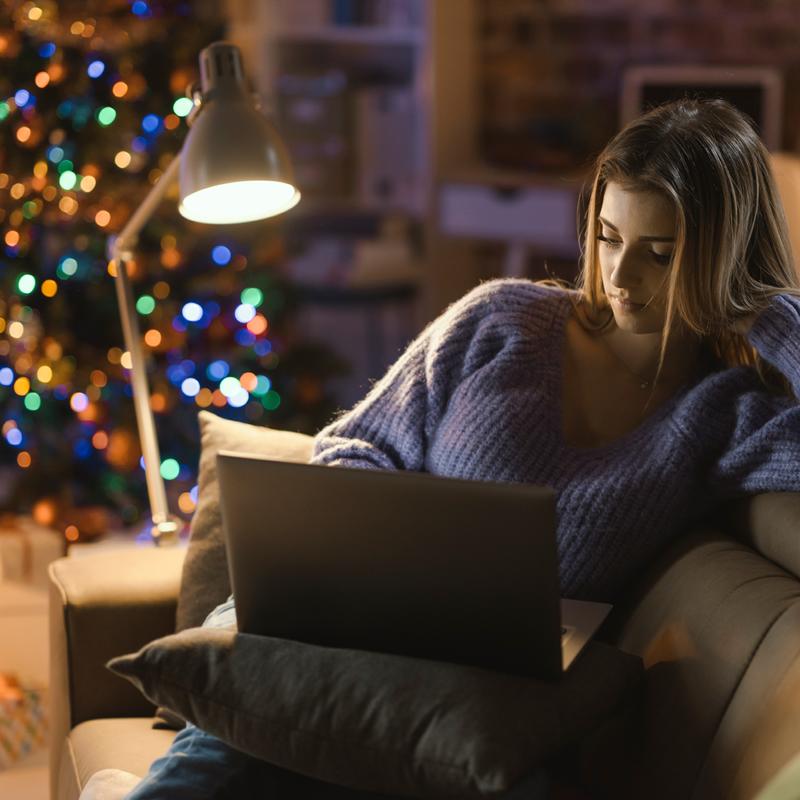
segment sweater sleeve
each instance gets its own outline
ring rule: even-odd
[[[784,294],[774,297],[769,307],[758,316],[747,338],[762,357],[780,371],[790,382],[796,397],[775,397],[755,389],[738,395],[732,410],[734,416],[727,445],[711,472],[710,476],[715,495],[723,499],[737,494],[773,491],[800,491],[800,404],[797,399],[800,395],[800,298]]]
[[[427,448],[454,388],[472,370],[478,366],[475,362],[484,357],[486,348],[477,346],[483,337],[482,331],[502,309],[500,281],[489,281],[477,287],[451,306],[438,318],[429,324],[359,403],[336,418],[315,436],[312,464],[319,464],[384,469],[424,470]]]

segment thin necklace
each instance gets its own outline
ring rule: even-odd
[[[606,347],[621,366],[638,381],[641,390],[647,390],[651,385],[653,379],[647,379],[642,376],[629,367],[627,363],[614,351],[605,339],[605,337],[601,337],[605,343]]]

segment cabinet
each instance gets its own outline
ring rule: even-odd
[[[478,45],[476,3],[469,0],[228,0],[229,36],[242,50],[246,67],[266,113],[274,119],[291,152],[303,200],[284,221],[288,252],[285,270],[304,298],[298,326],[338,350],[354,366],[350,380],[337,394],[343,407],[361,395],[424,324],[479,281],[470,244],[461,238],[445,235],[440,226],[438,188],[444,175],[457,165],[475,161],[477,79],[475,75]]]

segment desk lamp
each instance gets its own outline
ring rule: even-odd
[[[203,50],[199,56],[201,84],[191,90],[194,108],[188,119],[190,129],[180,153],[173,159],[120,233],[109,241],[108,254],[115,264],[116,291],[126,350],[130,353],[130,374],[138,429],[143,456],[152,523],[151,535],[155,544],[176,543],[182,522],[169,513],[164,482],[160,472],[160,456],[139,328],[127,266],[132,257],[138,234],[151,217],[170,186],[179,178],[180,214],[189,220],[212,224],[227,224],[254,221],[279,214],[295,206],[301,197],[295,186],[288,154],[275,129],[257,110],[246,87],[239,48],[227,42],[215,42]]]

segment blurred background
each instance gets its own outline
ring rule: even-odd
[[[84,542],[147,520],[148,506],[113,280],[106,257],[107,238],[120,229],[177,152],[186,136],[187,87],[198,79],[197,54],[207,44],[223,37],[241,46],[252,87],[291,151],[303,200],[283,217],[265,222],[214,228],[187,222],[176,213],[175,192],[144,230],[133,275],[138,313],[150,362],[152,398],[171,507],[188,520],[197,498],[197,410],[205,408],[231,419],[312,433],[361,397],[423,325],[481,280],[497,276],[576,278],[579,256],[575,211],[594,156],[623,123],[650,105],[685,93],[724,96],[750,114],[774,156],[793,228],[800,208],[797,155],[800,150],[800,0],[227,0],[133,0],[30,0],[0,5],[0,507],[8,531],[33,525],[55,530],[64,542]]]

